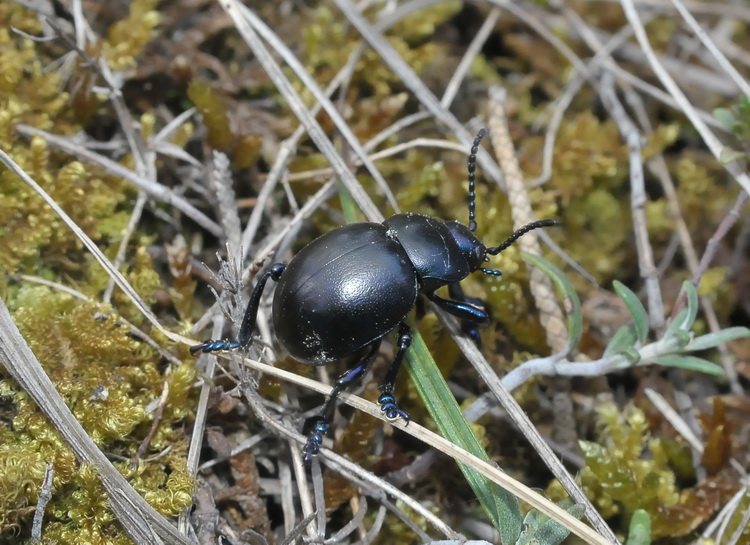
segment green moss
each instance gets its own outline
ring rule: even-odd
[[[193,482],[187,474],[185,463],[187,444],[181,428],[191,414],[194,374],[192,363],[177,366],[165,377],[161,355],[131,334],[130,329],[119,322],[119,315],[140,324],[142,314],[116,289],[112,307],[83,301],[45,287],[17,283],[3,274],[1,291],[17,325],[72,412],[100,448],[120,461],[118,467],[142,495],[164,514],[171,517],[190,505]],[[0,146],[35,180],[112,259],[127,227],[135,189],[123,181],[49,149],[43,138],[21,138],[14,128],[21,123],[69,137],[81,130],[75,110],[80,101],[71,101],[57,72],[44,69],[53,59],[47,56],[47,45],[28,40],[10,31],[11,26],[35,35],[42,32],[35,13],[6,2],[0,5],[0,61],[4,67],[0,82]],[[70,450],[29,397],[6,375],[0,372],[0,400],[3,410],[0,420],[0,543],[11,543],[27,537],[47,463],[54,464],[52,498],[45,517],[45,543],[125,544],[131,542],[114,518],[97,475],[90,467],[80,466]],[[45,202],[8,169],[0,170],[0,266],[7,273],[23,272],[68,284],[98,301],[110,278]],[[105,50],[111,63],[129,67],[151,35],[155,21],[152,2],[134,2],[129,20],[112,28]],[[145,301],[152,301],[162,282],[146,249],[152,238],[135,231],[132,237],[122,272]],[[170,454],[130,469],[130,461],[153,425],[153,402],[159,399],[166,379],[171,394],[144,460],[170,447]],[[91,70],[79,64],[73,77],[78,79]],[[180,131],[174,138],[183,145],[189,132]],[[145,135],[153,131],[152,123],[142,118]]]
[[[208,131],[207,139],[210,146],[217,150],[228,150],[236,138],[230,127],[229,119],[224,100],[206,81],[196,79],[190,82],[187,91],[188,96],[195,105]]]
[[[160,2],[157,0],[135,0],[131,3],[128,17],[117,22],[110,28],[107,38],[102,45],[102,52],[112,70],[121,70],[134,67],[136,58],[142,51],[145,45],[155,36],[156,28],[161,21],[161,16],[155,9]]]
[[[700,483],[692,488],[680,489],[673,466],[684,467],[689,454],[685,448],[676,449],[674,442],[651,436],[648,422],[642,410],[630,405],[621,411],[612,404],[604,404],[597,409],[598,442],[581,441],[580,444],[586,463],[580,474],[581,484],[603,516],[609,518],[618,515],[624,526],[631,518],[636,509],[644,509],[651,515],[653,537],[677,537],[687,535],[710,517],[713,510],[724,500],[718,499],[726,492],[726,500],[731,493],[720,481]]]
[[[325,84],[332,79],[335,70],[344,65],[352,51],[361,43],[361,38],[346,20],[341,12],[323,4],[315,10],[313,19],[302,28],[303,38],[303,62],[319,83]],[[444,71],[447,51],[442,42],[429,39],[438,27],[456,14],[461,8],[460,2],[447,2],[423,11],[403,20],[385,34],[389,42],[417,74],[423,74],[434,69]],[[361,91],[367,89],[372,90],[372,96],[377,102],[387,100],[403,87],[400,80],[374,51],[366,47],[355,69],[348,87]],[[305,96],[309,95],[302,86],[298,84],[298,91]]]
[[[97,445],[111,455],[129,460],[134,456],[151,426],[153,415],[147,407],[160,397],[165,378],[159,368],[160,358],[154,350],[131,336],[128,327],[120,324],[110,308],[53,291],[48,288],[22,286],[14,300],[13,319],[70,409]],[[47,461],[54,465],[53,498],[48,509],[47,539],[57,539],[61,543],[90,542],[80,536],[90,536],[94,543],[124,543],[98,479],[89,467],[79,467],[72,453],[33,402],[9,378],[0,379],[0,396],[12,403],[13,420],[0,422],[0,496],[0,527],[28,526],[32,512],[27,507],[35,505]],[[117,466],[144,497],[165,515],[172,516],[190,505],[193,482],[187,474],[185,460],[187,445],[179,424],[190,415],[195,370],[190,363],[174,368],[166,378],[170,388],[170,395],[160,423],[147,451],[147,457],[171,446],[169,455],[152,462],[140,462],[134,473],[126,461]]]

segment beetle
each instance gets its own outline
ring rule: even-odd
[[[309,365],[326,365],[338,360],[347,360],[353,366],[338,378],[319,416],[313,418],[311,431],[303,450],[305,461],[309,462],[318,452],[332,420],[338,395],[367,373],[385,335],[398,328],[396,354],[380,386],[379,406],[389,422],[401,418],[408,423],[410,416],[398,406],[394,394],[394,387],[404,356],[412,341],[411,328],[404,322],[420,294],[460,320],[463,329],[478,341],[478,328],[488,324],[489,315],[476,300],[464,296],[458,283],[474,271],[500,277],[501,271],[483,267],[491,255],[497,255],[530,230],[559,224],[553,220],[535,221],[520,228],[498,246],[486,247],[475,234],[475,179],[476,155],[487,130],[481,129],[473,141],[468,160],[468,226],[456,221],[443,221],[433,217],[412,213],[397,214],[380,223],[354,223],[328,232],[301,249],[287,264],[276,263],[261,275],[253,291],[236,340],[210,340],[190,348],[191,353],[209,353],[246,348],[250,345],[262,294],[269,279],[277,283],[273,301],[273,321],[276,337],[281,345],[294,359]],[[438,296],[435,291],[444,284],[448,286],[451,300]]]

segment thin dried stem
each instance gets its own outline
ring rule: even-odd
[[[725,147],[697,114],[696,110],[659,61],[651,45],[644,27],[632,0],[621,0],[622,7],[634,31],[636,37],[653,70],[656,75],[678,104],[680,108],[690,121],[718,162],[719,161],[746,193],[750,193],[750,176],[744,172],[740,164],[735,160],[726,163],[722,161],[726,151]]]

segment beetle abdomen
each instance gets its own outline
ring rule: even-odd
[[[401,245],[387,236],[387,228],[379,223],[360,223],[339,228],[320,237],[302,249],[290,262],[280,279],[274,296],[273,311],[274,325],[278,340],[293,358],[308,364],[324,364],[347,356],[386,334],[400,323],[415,304],[419,288],[416,273]]]

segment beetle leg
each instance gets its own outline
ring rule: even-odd
[[[442,309],[463,321],[467,321],[479,326],[486,325],[489,320],[489,315],[484,310],[465,302],[445,299],[433,293],[424,293],[428,298]]]
[[[208,353],[245,348],[251,344],[252,338],[252,333],[256,322],[257,314],[262,294],[269,277],[278,282],[286,266],[284,263],[277,263],[265,272],[258,281],[253,291],[242,322],[237,341],[219,340],[210,340],[200,344],[190,347],[191,354],[195,354],[199,352]]]
[[[408,423],[410,419],[408,413],[400,409],[393,394],[397,377],[406,351],[412,343],[412,330],[407,324],[402,323],[399,330],[398,339],[398,349],[393,361],[380,387],[382,392],[378,399],[382,411],[390,422],[402,418]]]
[[[356,366],[339,376],[319,416],[313,418],[312,430],[309,435],[307,442],[303,448],[303,460],[308,463],[318,453],[324,437],[328,430],[334,414],[335,407],[339,394],[347,389],[360,379],[369,369],[380,347],[382,338],[374,341],[369,345],[369,349],[364,357]]]
[[[456,301],[469,304],[486,312],[486,303],[480,299],[466,295],[463,290],[460,283],[456,282],[448,285],[448,291],[451,298]]]
[[[479,324],[466,320],[461,320],[461,327],[463,332],[472,339],[480,349],[482,345],[480,333],[481,328],[486,326],[491,316],[485,301],[481,299],[472,297],[465,295],[464,291],[459,283],[448,284],[448,290],[451,297],[454,300],[469,304],[485,312],[489,319],[483,323]]]
[[[434,293],[425,293],[427,297],[445,311],[457,317],[460,321],[462,331],[467,335],[479,346],[481,346],[481,338],[479,334],[479,329],[487,325],[490,319],[488,314],[484,307],[484,302],[478,299],[466,296],[458,283],[448,285],[450,295],[456,300],[445,299],[440,297]]]

